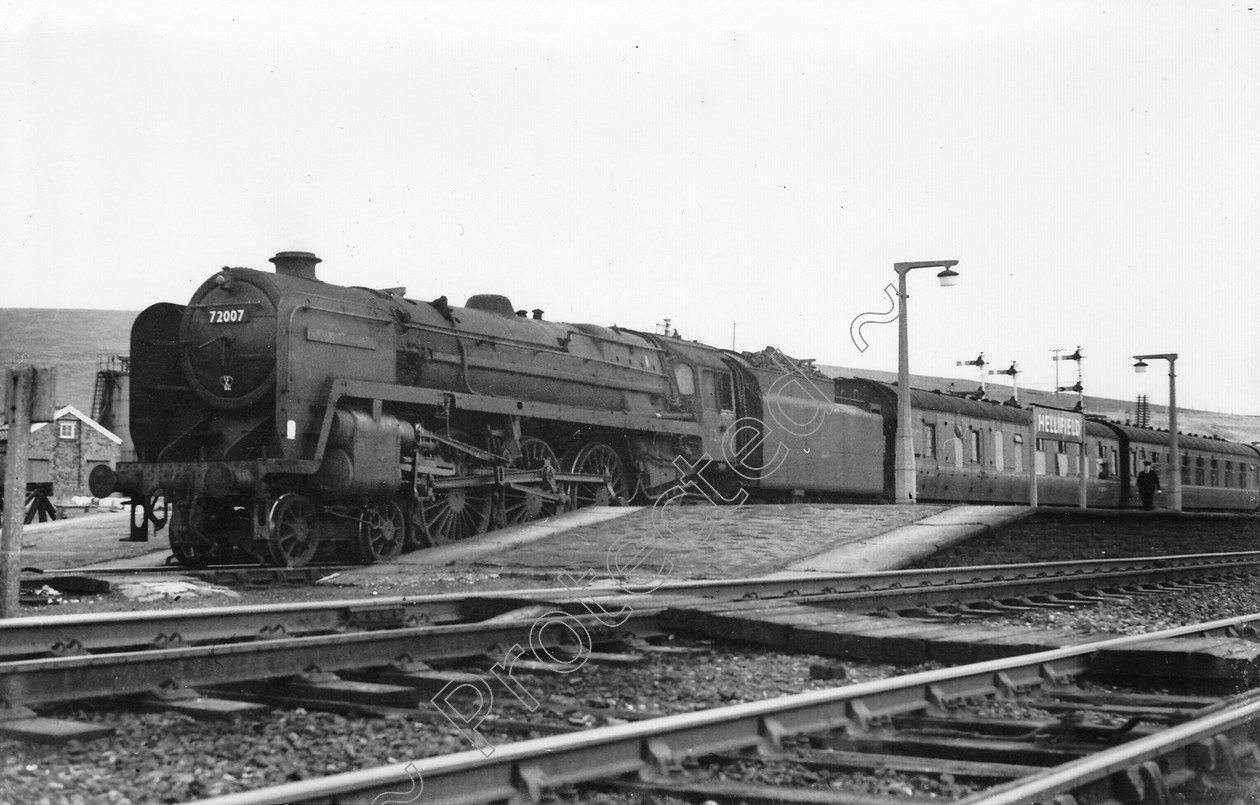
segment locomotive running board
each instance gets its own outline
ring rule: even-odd
[[[323,459],[337,403],[344,397],[374,402],[440,407],[448,409],[523,417],[652,433],[700,437],[700,428],[693,420],[675,419],[631,413],[588,409],[567,405],[535,402],[430,389],[409,387],[369,381],[338,379],[331,384],[314,461],[319,463]]]

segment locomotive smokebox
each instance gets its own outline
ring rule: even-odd
[[[313,253],[300,251],[284,251],[277,253],[274,257],[269,259],[275,266],[277,273],[316,281],[315,265],[323,261]]]

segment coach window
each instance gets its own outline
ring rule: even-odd
[[[692,368],[686,364],[680,363],[675,366],[674,373],[679,392],[682,396],[690,396],[695,393],[694,376]]]
[[[1212,458],[1210,461],[1209,485],[1214,487],[1219,485],[1219,476],[1218,459]]]
[[[1224,467],[1225,472],[1224,477],[1224,486],[1231,489],[1234,485],[1234,462],[1231,460],[1226,460]]]
[[[1190,460],[1188,454],[1181,454],[1181,480],[1183,484],[1190,484]]]
[[[981,435],[978,430],[970,430],[969,433],[971,463],[982,464],[982,448]]]
[[[922,457],[926,459],[937,459],[937,431],[935,423],[924,423],[923,432]]]
[[[1197,456],[1195,464],[1195,484],[1201,486],[1205,484],[1205,461],[1203,456]]]

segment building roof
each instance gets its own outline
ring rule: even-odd
[[[54,421],[59,421],[69,416],[74,417],[117,444],[122,444],[122,439],[70,404],[57,410],[54,415]],[[7,424],[0,426],[0,439],[7,440],[9,428]],[[31,424],[30,431],[33,433],[49,424],[45,422]]]

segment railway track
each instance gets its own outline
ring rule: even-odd
[[[581,601],[598,598],[606,609],[624,606],[640,611],[663,609],[677,602],[798,601],[857,611],[881,610],[907,612],[957,609],[966,602],[988,602],[974,609],[974,615],[1037,604],[1033,598],[1057,595],[1077,595],[1076,603],[1116,594],[1097,591],[1127,589],[1127,595],[1156,594],[1210,578],[1229,583],[1260,571],[1260,552],[1223,553],[892,571],[858,574],[783,574],[766,578],[665,582],[648,595],[628,595],[613,582],[566,578],[567,586],[513,590],[479,594],[452,594],[417,597],[385,597],[275,605],[153,610],[64,616],[34,616],[0,622],[0,660],[121,651],[145,647],[186,646],[365,630],[474,622],[531,606],[554,605],[575,613],[588,611]],[[1002,600],[1028,599],[1028,604],[1002,605]]]
[[[722,801],[775,802],[941,802],[939,792],[900,791],[898,799],[844,797],[816,784],[812,791],[789,785],[766,785],[754,770],[776,764],[835,772],[872,771],[891,768],[952,781],[956,800],[969,805],[1033,803],[1171,802],[1172,791],[1242,786],[1256,767],[1260,692],[1252,690],[1223,700],[1208,697],[1081,693],[1074,684],[1088,675],[1102,652],[1124,650],[1232,625],[1216,622],[822,691],[498,746],[489,755],[473,750],[205,800],[205,805],[259,805],[288,802],[409,802],[460,803],[543,800],[560,793],[588,788]],[[979,702],[997,699],[1020,702],[1032,715],[998,720],[977,718],[970,712]]]
[[[163,700],[193,697],[197,687],[284,677],[309,679],[361,668],[388,668],[404,675],[394,681],[421,683],[424,663],[491,654],[512,646],[529,646],[535,651],[571,651],[575,642],[624,641],[680,628],[700,630],[717,620],[717,638],[765,639],[764,630],[782,631],[784,615],[793,624],[835,620],[835,611],[905,613],[953,621],[1034,607],[1076,606],[1119,596],[1155,595],[1204,583],[1234,584],[1254,571],[1260,555],[1251,553],[892,572],[841,576],[684,582],[663,585],[650,596],[630,595],[614,587],[565,588],[494,594],[423,597],[13,619],[0,625],[0,728],[9,729],[43,706],[98,697],[161,691]],[[550,648],[539,632],[539,624],[552,624]],[[733,618],[752,633],[720,626]],[[1253,629],[1248,622],[1234,628]],[[1011,651],[1030,650],[1018,644]]]
[[[0,659],[0,729],[13,734],[41,722],[32,709],[100,696],[141,695],[143,704],[211,717],[230,717],[251,700],[292,707],[400,708],[413,713],[423,699],[471,672],[434,670],[424,663],[466,662],[470,656],[505,661],[504,646],[531,646],[564,658],[578,650],[571,639],[544,638],[535,628],[548,618],[585,631],[590,648],[618,641],[626,651],[649,650],[637,638],[676,630],[680,617],[739,618],[750,623],[768,610],[773,618],[806,614],[818,609],[834,624],[837,611],[911,613],[918,617],[878,619],[885,624],[967,622],[976,617],[1006,614],[1031,606],[1064,607],[1240,582],[1250,577],[1254,553],[1040,565],[910,571],[849,576],[693,582],[664,585],[651,596],[629,596],[614,587],[517,591],[503,594],[172,611],[50,618],[23,618],[0,625],[0,643],[9,653]],[[1255,634],[1260,618],[1248,616],[1183,631],[1181,640],[1206,628],[1217,635]],[[1221,663],[1218,676],[1256,675],[1260,662]],[[519,728],[543,727],[526,712]],[[796,760],[767,756],[768,760],[799,767]],[[853,647],[837,640],[835,657]],[[1050,728],[1032,719],[1028,730]],[[861,616],[846,616],[838,620],[851,625]],[[625,610],[627,617],[610,620],[609,614]],[[748,764],[748,759],[727,757],[726,762]],[[1013,653],[1030,647],[1006,646]]]

